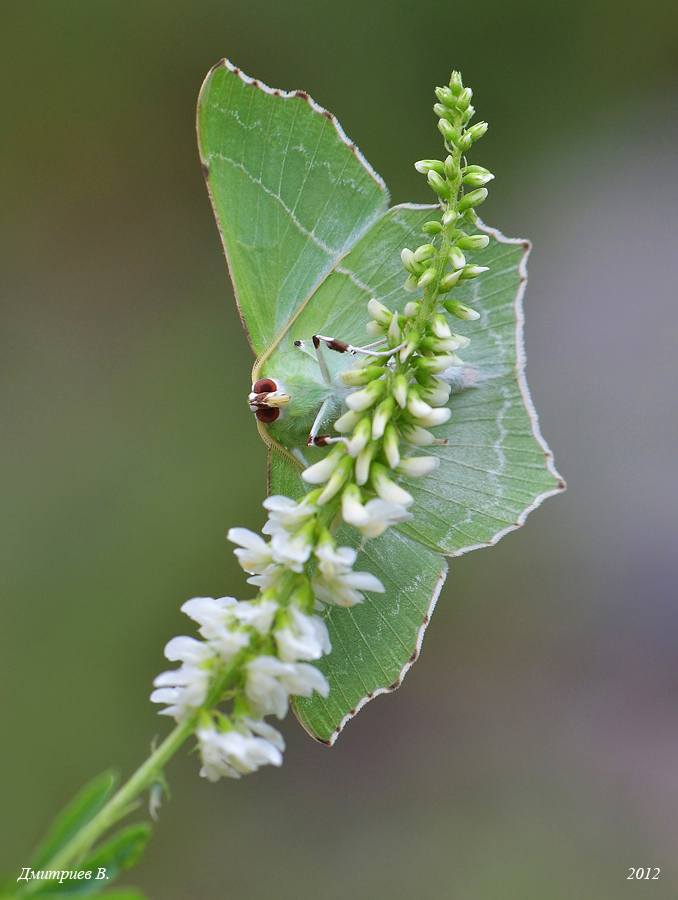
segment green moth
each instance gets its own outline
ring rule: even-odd
[[[386,185],[349,140],[334,117],[300,91],[290,93],[269,89],[223,59],[207,76],[198,102],[198,139],[203,168],[226,254],[241,318],[256,357],[250,390],[243,392],[269,450],[269,492],[298,499],[307,491],[299,472],[324,452],[316,446],[341,412],[346,391],[340,373],[353,364],[350,348],[366,344],[367,304],[371,297],[400,312],[411,298],[405,290],[400,251],[421,241],[422,226],[438,207],[406,204],[390,207]],[[455,287],[455,299],[474,308],[481,316],[464,327],[472,342],[453,378],[450,421],[435,430],[438,442],[426,449],[440,458],[440,467],[423,481],[402,479],[414,499],[412,520],[391,528],[376,540],[366,541],[345,525],[339,540],[360,550],[356,567],[377,575],[387,590],[348,610],[330,608],[326,618],[334,650],[318,664],[330,681],[330,697],[297,698],[294,709],[305,728],[316,738],[331,744],[346,722],[372,697],[397,687],[419,652],[424,632],[447,572],[446,558],[492,543],[523,523],[530,510],[565,487],[540,432],[524,376],[522,300],[529,243],[507,238],[480,223],[468,231],[490,235],[489,246],[471,254],[471,262],[491,268],[483,277]]]

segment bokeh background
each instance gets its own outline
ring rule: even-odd
[[[394,201],[428,202],[431,195],[412,161],[439,153],[432,89],[459,67],[491,129],[473,157],[497,175],[483,217],[506,234],[534,239],[526,298],[528,377],[544,431],[570,491],[546,504],[496,547],[456,559],[417,663],[399,692],[368,705],[331,750],[310,741],[292,718],[283,725],[288,745],[284,768],[213,786],[198,778],[196,757],[182,752],[168,768],[173,792],[144,862],[128,878],[156,900],[403,898],[474,900],[675,898],[678,893],[678,664],[676,426],[678,152],[678,4],[673,0],[534,0],[461,3],[150,0],[4,0],[0,33],[1,523],[0,744],[0,870],[22,866],[46,823],[84,781],[111,765],[128,775],[168,726],[147,700],[167,639],[191,627],[177,609],[188,596],[243,593],[244,581],[224,537],[228,527],[261,525],[266,456],[245,403],[251,359],[239,322],[195,147],[194,106],[203,76],[222,55],[275,88],[304,89],[335,115],[389,185]],[[627,882],[630,867],[661,867],[657,881]]]

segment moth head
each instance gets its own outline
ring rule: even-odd
[[[283,390],[281,384],[270,378],[262,378],[255,382],[248,397],[249,406],[258,420],[265,424],[270,424],[278,419],[281,412],[281,408],[291,401],[291,396]]]

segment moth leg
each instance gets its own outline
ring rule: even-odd
[[[314,335],[312,339],[315,347],[318,347],[322,341],[329,349],[342,353],[348,352],[350,355],[361,354],[374,357],[385,357],[393,355],[405,347],[408,343],[404,342],[397,346],[383,351],[375,351],[371,348],[383,344],[385,340],[381,340],[363,347],[358,347],[341,340],[321,335]]]
[[[326,446],[330,444],[342,442],[343,443],[348,443],[345,437],[333,437],[329,435],[319,435],[318,433],[323,423],[328,410],[331,406],[332,402],[331,396],[323,402],[313,423],[307,441],[307,446]]]

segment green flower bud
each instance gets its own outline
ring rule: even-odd
[[[420,278],[417,283],[419,288],[424,289],[430,285],[435,279],[436,275],[434,268],[429,268]]]
[[[348,479],[353,467],[353,460],[349,457],[345,457],[336,469],[329,479],[325,488],[318,499],[317,504],[321,506],[337,495]]]
[[[461,278],[463,280],[471,279],[476,277],[484,272],[489,270],[489,267],[483,266],[472,265],[468,265],[463,268]]]
[[[414,166],[417,171],[422,174],[427,175],[429,171],[435,171],[442,175],[444,172],[444,165],[442,161],[435,159],[426,159],[415,162]]]
[[[434,375],[440,374],[448,368],[452,366],[463,366],[462,360],[453,353],[444,355],[433,357],[417,357],[412,360],[412,365]]]
[[[452,333],[448,323],[444,315],[440,313],[436,313],[433,317],[430,324],[431,331],[438,339],[445,339],[451,337]]]
[[[385,386],[385,381],[381,380],[374,380],[361,390],[353,392],[346,397],[345,402],[348,408],[356,412],[361,412],[372,406],[379,398]]]
[[[438,122],[438,129],[446,140],[451,144],[455,144],[458,137],[458,130],[449,122],[446,119],[440,118]]]
[[[433,443],[435,439],[433,434],[420,426],[410,423],[402,423],[400,430],[404,439],[418,446],[427,446]]]
[[[471,147],[473,142],[472,136],[467,132],[460,137],[458,144],[460,149],[464,152],[468,151]]]
[[[441,305],[452,315],[466,321],[474,321],[480,318],[480,314],[476,311],[450,298]]]
[[[351,368],[340,373],[340,379],[346,386],[353,387],[357,387],[365,385],[374,379],[381,377],[384,373],[383,367],[376,365],[359,368]]]
[[[385,334],[387,329],[378,322],[376,321],[370,321],[365,326],[366,330],[369,335],[377,338],[382,336]],[[416,278],[415,280],[415,288],[416,286]]]
[[[422,231],[429,235],[435,235],[440,233],[443,228],[442,224],[439,221],[431,220],[422,225]]]
[[[487,122],[482,121],[475,124],[469,128],[467,133],[471,136],[472,140],[475,141],[482,137],[487,131],[489,126]]]
[[[355,429],[348,444],[348,452],[351,457],[355,458],[364,450],[371,438],[372,424],[369,417],[363,417]]]
[[[481,204],[486,198],[488,194],[488,190],[485,188],[480,188],[465,194],[461,199],[458,205],[458,210],[461,212]]]
[[[387,425],[393,413],[395,406],[395,400],[393,396],[389,396],[379,404],[373,417],[371,433],[373,440],[380,440],[383,436]]]
[[[463,88],[461,75],[458,71],[453,71],[450,79],[449,86],[451,92],[454,97],[458,98]]]
[[[467,208],[462,214],[463,218],[472,225],[476,225],[478,221],[478,216],[473,208]]]
[[[401,409],[406,408],[408,390],[409,386],[407,378],[404,374],[399,374],[394,377],[392,388],[392,394]]]
[[[407,248],[403,248],[400,255],[402,263],[406,270],[412,274],[419,276],[423,275],[424,267],[417,262],[413,252]]]
[[[457,246],[453,246],[450,250],[449,255],[449,259],[452,266],[455,270],[462,268],[467,264],[463,253],[459,250]]]
[[[418,262],[424,262],[434,256],[436,252],[436,249],[431,243],[420,245],[414,252],[414,259]]]
[[[398,345],[402,342],[402,333],[399,325],[398,316],[394,315],[388,330],[387,337],[388,347],[394,347]]]
[[[449,199],[451,195],[450,187],[445,179],[435,171],[431,170],[427,175],[428,183],[437,194],[445,199]]]
[[[385,430],[383,442],[383,452],[391,469],[395,469],[400,463],[400,444],[397,430],[393,424],[389,423]]]
[[[460,279],[462,270],[458,270],[447,274],[441,279],[440,288],[441,293],[446,293],[454,287]]]
[[[481,250],[487,247],[490,240],[489,235],[465,235],[458,240],[456,246],[462,249],[469,250]]]
[[[444,173],[448,180],[453,181],[457,177],[459,168],[457,161],[450,155],[448,155],[445,160],[444,165]]]
[[[435,93],[439,101],[452,109],[456,106],[456,98],[450,87],[435,87]]]
[[[447,106],[442,103],[433,103],[433,112],[442,119],[452,120],[453,121],[455,117],[454,112]]]
[[[462,184],[472,187],[482,187],[490,181],[494,179],[494,175],[488,172],[487,174],[475,173],[467,173],[462,178]]]
[[[466,110],[470,104],[473,94],[472,90],[467,87],[461,90],[456,100],[457,106],[460,110]],[[449,86],[452,88],[452,85]]]
[[[414,291],[418,289],[418,279],[415,275],[410,275],[406,280],[403,286],[404,290],[410,292]]]
[[[413,329],[408,333],[406,346],[400,351],[399,359],[401,363],[405,363],[409,357],[418,347],[421,338],[420,334],[415,330]]]
[[[387,328],[390,323],[393,314],[387,307],[382,304],[375,298],[371,298],[368,302],[367,307],[368,313],[372,319],[373,319],[383,326]]]
[[[419,301],[408,301],[404,308],[404,316],[407,318],[413,318],[417,316],[420,310],[421,305]]]

